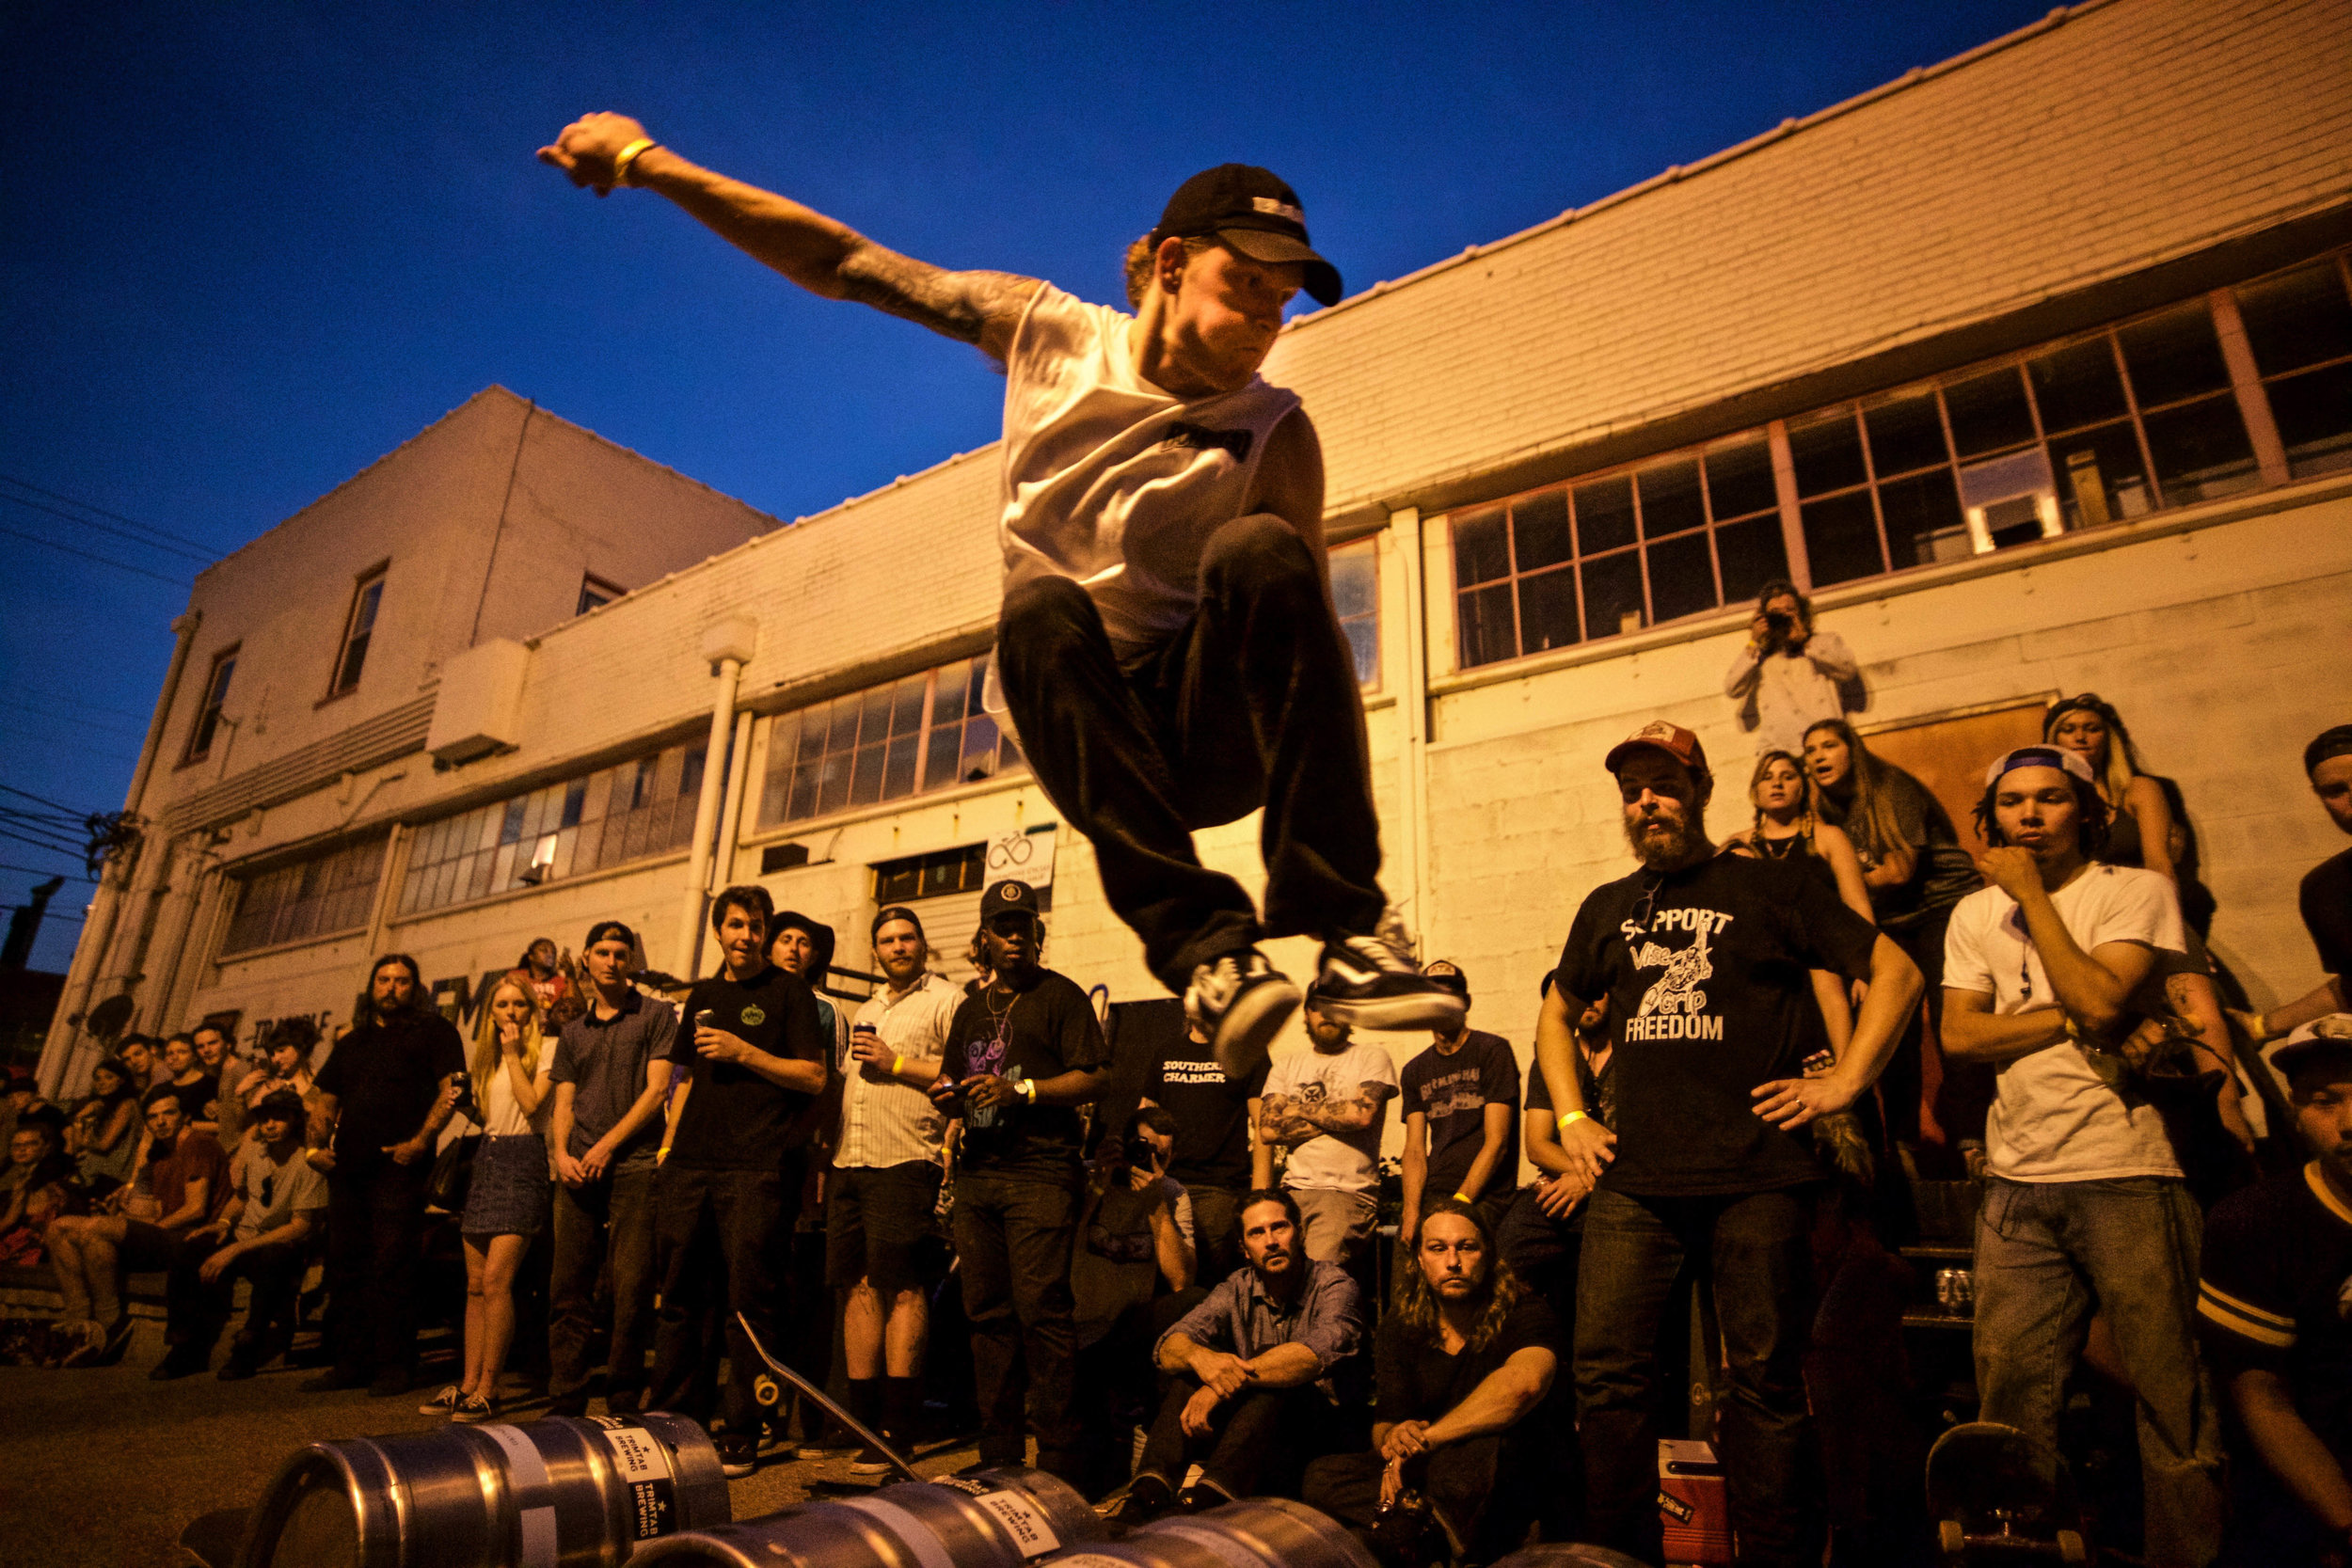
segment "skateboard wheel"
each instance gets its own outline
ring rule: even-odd
[[[2056,1543],[2061,1560],[2068,1563],[2087,1563],[2090,1560],[2082,1534],[2074,1530],[2062,1529],[2057,1532]]]
[[[1962,1559],[1965,1550],[1965,1535],[1963,1528],[1960,1521],[1953,1519],[1945,1519],[1939,1523],[1939,1544],[1946,1557],[1956,1561]]]

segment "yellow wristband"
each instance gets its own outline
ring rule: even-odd
[[[1463,1192],[1457,1191],[1452,1195],[1454,1200],[1465,1205],[1472,1205],[1474,1201]]]
[[[890,1071],[893,1077],[898,1076],[902,1072],[904,1060],[903,1054],[895,1054]]]
[[[613,163],[613,183],[616,187],[629,184],[629,172],[635,161],[645,151],[660,144],[648,137],[641,137],[626,146],[615,157]]]
[[[1561,1116],[1558,1119],[1558,1126],[1561,1131],[1565,1132],[1567,1127],[1577,1121],[1587,1119],[1587,1114],[1582,1111],[1575,1111]]]
[[[1032,1105],[1037,1103],[1038,1094],[1037,1085],[1035,1080],[1024,1080],[1019,1086],[1025,1095]]]

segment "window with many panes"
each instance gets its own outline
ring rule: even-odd
[[[1369,690],[1379,687],[1381,676],[1379,636],[1379,578],[1376,541],[1365,540],[1329,551],[1329,567],[1332,594],[1340,626],[1349,643],[1359,686]]]
[[[382,869],[387,840],[382,834],[260,873],[239,882],[234,909],[221,949],[224,956],[358,929],[368,923]]]
[[[361,577],[355,589],[332,679],[329,695],[341,695],[358,688],[379,611],[387,567],[380,565]]]
[[[771,724],[759,817],[763,828],[991,778],[1025,764],[1017,745],[981,707],[991,656],[981,655],[778,716]]]
[[[974,845],[879,863],[874,866],[876,904],[887,905],[982,890],[986,871],[987,845]]]
[[[2233,291],[2263,388],[2282,445],[2290,477],[2299,479],[2352,467],[2352,271],[2341,253]]]
[[[1458,667],[1467,668],[1609,636],[1738,603],[1784,572],[1815,589],[1942,562],[2256,488],[2263,479],[2242,406],[2265,406],[2277,425],[2290,479],[2352,467],[2352,273],[2342,253],[2233,289],[2221,304],[2202,296],[2115,325],[1921,384],[1826,408],[1740,436],[1454,515]],[[2237,384],[2221,336],[2233,304],[2251,352],[2253,378]],[[1788,476],[1788,506],[1777,491],[1775,469]]]
[[[402,915],[437,909],[678,849],[691,842],[707,753],[701,742],[687,742],[421,826],[412,836],[398,907]]]
[[[1468,667],[1618,634],[1744,599],[1787,570],[1769,443],[1758,435],[1517,498],[1503,505],[1454,516],[1453,527],[1457,591],[1459,663]]]
[[[201,697],[201,705],[190,734],[183,760],[193,762],[207,755],[221,721],[226,698],[236,665],[239,649],[233,645],[215,656]]]

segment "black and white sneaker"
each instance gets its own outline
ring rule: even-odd
[[[1271,1042],[1300,1003],[1300,992],[1289,979],[1272,968],[1263,953],[1252,947],[1228,954],[1212,962],[1197,966],[1184,1000],[1186,1019],[1209,1037],[1215,1060],[1230,1079],[1246,1077],[1265,1062]]]
[[[715,1445],[723,1478],[730,1480],[742,1479],[753,1474],[756,1466],[757,1443],[755,1439],[722,1436]]]
[[[1432,1030],[1448,1036],[1461,1029],[1469,1008],[1466,999],[1425,976],[1412,958],[1410,938],[1391,912],[1373,934],[1335,935],[1326,942],[1314,988],[1317,1010],[1355,1026],[1380,1031]]]

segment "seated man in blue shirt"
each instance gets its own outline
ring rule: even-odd
[[[1133,1481],[1104,1507],[1111,1515],[1133,1525],[1179,1502],[1176,1488],[1194,1462],[1202,1473],[1180,1499],[1188,1512],[1248,1496],[1292,1492],[1306,1460],[1329,1448],[1334,1421],[1332,1374],[1355,1357],[1362,1334],[1359,1292],[1352,1277],[1337,1263],[1308,1260],[1302,1249],[1296,1200],[1279,1188],[1251,1191],[1240,1212],[1247,1264],[1218,1284],[1203,1301],[1161,1338],[1153,1357],[1169,1383]]]

